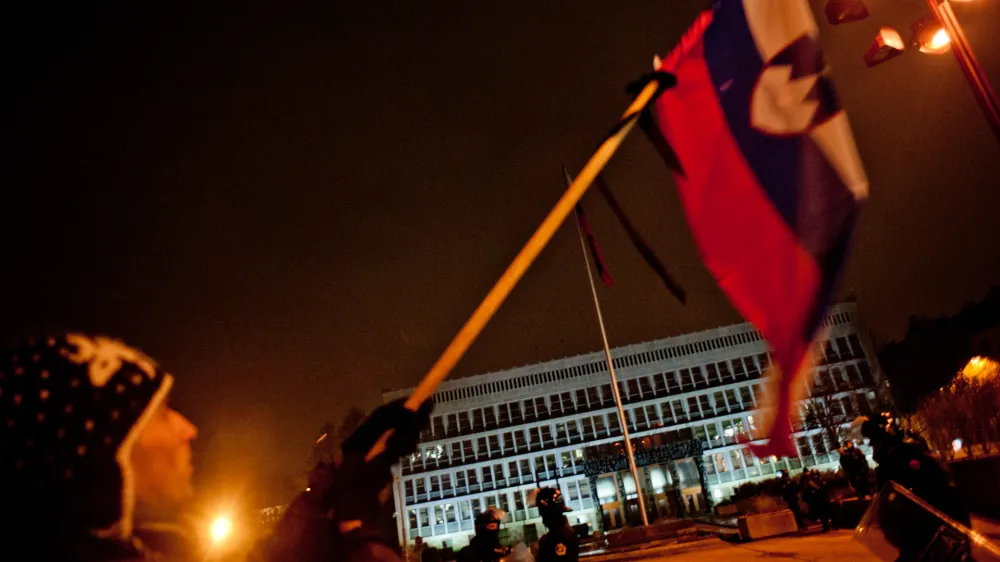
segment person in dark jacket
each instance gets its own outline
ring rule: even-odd
[[[876,476],[880,494],[885,493],[890,482],[894,482],[912,493],[951,519],[968,527],[970,523],[970,513],[962,501],[949,475],[943,467],[920,443],[906,439],[900,433],[887,431],[884,425],[878,419],[865,421],[861,426],[862,434],[869,439],[878,465]],[[917,560],[942,522],[919,506],[903,503],[900,509],[880,511],[879,523],[887,539],[898,548],[900,561]],[[889,499],[893,499],[893,492],[889,491]]]
[[[139,351],[111,338],[70,333],[26,341],[0,353],[0,503],[0,538],[4,561],[49,560],[64,562],[176,561],[201,560],[204,554],[200,543],[179,515],[193,496],[190,442],[197,437],[197,428],[167,403],[175,379]],[[309,514],[303,520],[325,522],[324,533],[303,532],[262,546],[291,546],[288,550],[261,548],[255,560],[313,560],[305,555],[314,551],[338,554],[320,559],[397,561],[401,558],[387,544],[395,542],[374,536],[371,513],[377,509],[377,492],[391,482],[390,465],[415,446],[417,434],[429,418],[429,404],[414,414],[396,403],[380,407],[344,445],[345,461],[335,469],[335,480],[319,501],[314,498],[297,502],[307,509],[289,509],[291,517]],[[385,430],[397,430],[381,454],[368,461],[364,457]]]
[[[831,527],[832,512],[830,503],[829,488],[817,469],[803,470],[800,486],[803,499],[808,504],[811,517],[822,525],[824,532],[828,532]]]
[[[510,554],[511,548],[500,543],[500,529],[505,513],[497,508],[489,508],[476,516],[474,524],[475,536],[470,540],[470,544],[459,551],[457,558],[459,562],[495,562],[501,560]]]
[[[800,530],[804,528],[799,501],[799,488],[791,479],[787,471],[781,471],[778,481],[778,493],[793,514],[798,529]]]
[[[568,522],[565,513],[571,511],[565,504],[561,491],[557,488],[541,488],[535,497],[535,503],[543,522],[548,531],[539,541],[538,562],[576,562],[579,558],[579,539]]]
[[[870,472],[869,466],[866,458],[863,452],[855,446],[853,441],[847,440],[839,451],[840,465],[849,483],[856,493],[859,498],[866,498],[871,495]]]

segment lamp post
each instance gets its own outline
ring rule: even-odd
[[[955,15],[948,0],[927,0],[931,11],[943,27],[951,41],[956,58],[996,138],[1000,143],[1000,104],[987,79],[983,70],[975,56]]]
[[[926,0],[932,14],[915,22],[912,26],[913,37],[910,43],[921,52],[932,54],[942,54],[953,48],[957,61],[971,88],[996,139],[1000,143],[1000,106],[984,72],[975,56],[962,28],[950,5],[953,0]],[[863,58],[869,67],[880,64],[901,54],[905,48],[897,32],[889,27],[882,27]],[[834,25],[853,22],[867,17],[868,13],[863,0],[828,0],[825,11],[829,22]]]

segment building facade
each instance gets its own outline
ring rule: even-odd
[[[529,507],[529,492],[539,486],[559,486],[572,512],[567,514],[572,524],[589,525],[591,529],[616,528],[634,519],[637,494],[643,493],[651,517],[679,517],[707,509],[711,502],[726,498],[737,485],[772,476],[778,469],[837,468],[835,434],[816,414],[815,404],[821,402],[825,413],[837,413],[836,425],[878,408],[879,371],[871,344],[858,326],[856,304],[844,303],[834,306],[824,323],[826,337],[813,374],[822,394],[803,401],[799,419],[794,420],[799,459],[754,459],[745,444],[760,437],[754,415],[770,361],[767,345],[751,325],[745,323],[613,349],[612,356],[631,436],[643,461],[639,486],[633,481],[620,454],[622,432],[603,353],[594,353],[445,382],[436,393],[430,429],[422,435],[419,452],[400,461],[397,500],[403,508],[404,535],[409,543],[419,536],[426,542],[441,547],[461,547],[472,536],[474,515],[492,505],[508,512],[507,532],[512,540],[532,541],[543,532],[536,509]],[[412,389],[385,392],[384,401],[407,396]]]

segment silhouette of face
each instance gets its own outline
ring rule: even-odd
[[[197,428],[178,412],[163,404],[157,410],[138,436],[131,453],[131,463],[134,476],[136,504],[138,508],[156,511],[180,507],[193,497],[191,453],[191,441],[197,437]]]

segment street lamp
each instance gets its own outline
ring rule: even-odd
[[[926,0],[932,15],[912,24],[913,36],[911,41],[919,51],[931,54],[941,54],[950,50],[954,53],[958,63],[970,86],[995,137],[1000,141],[1000,104],[952,9],[952,2],[970,2],[975,0]],[[901,41],[897,41],[898,34],[890,28],[882,28],[865,54],[864,59],[869,68],[902,54]],[[829,0],[825,9],[828,21],[834,25],[863,19],[867,14],[867,9],[861,0]]]
[[[930,54],[942,54],[948,51],[951,46],[951,39],[945,29],[933,14],[931,14],[911,24],[911,45],[917,48],[920,52]]]
[[[878,34],[866,53],[864,59],[868,67],[870,67],[880,64],[897,56],[903,54],[905,46],[900,35],[894,28],[886,26],[881,28]]]

